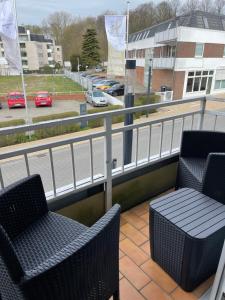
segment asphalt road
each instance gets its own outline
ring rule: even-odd
[[[160,124],[156,124],[152,128],[151,136],[150,133],[149,127],[139,128],[138,143],[138,151],[136,146],[137,136],[137,130],[133,132],[132,162],[136,162],[136,155],[138,156],[137,160],[140,161],[148,157],[150,135],[151,139],[150,157],[153,158],[160,154],[161,141],[160,137],[162,132],[162,128]],[[56,187],[59,188],[73,183],[72,162],[71,151],[69,146],[53,149],[54,168],[56,181]],[[53,189],[49,155],[48,151],[37,152],[28,156],[31,174],[37,173],[41,174],[45,189],[46,192]],[[79,181],[91,176],[90,150],[90,146],[89,142],[83,142],[75,144],[74,145],[75,168],[76,174],[76,180]],[[0,163],[5,185],[7,185],[23,177],[27,176],[25,162],[23,157],[17,157],[14,159],[7,160]],[[93,141],[93,175],[104,174],[104,155],[105,151],[104,138],[99,138],[94,140]],[[112,153],[112,157],[117,160],[117,167],[121,167],[123,154],[123,141],[122,134],[113,134]],[[161,154],[167,154],[171,147],[172,129],[172,122],[168,121],[164,125]],[[172,148],[174,150],[178,148],[180,143],[182,127],[183,127],[181,118],[175,120]],[[204,129],[212,129],[214,125],[214,117],[207,117],[204,123]],[[225,118],[218,119],[216,130],[224,130],[225,126]],[[191,118],[187,117],[185,121],[184,129],[190,129],[191,125]],[[198,117],[196,116],[193,124],[194,128],[198,128]]]

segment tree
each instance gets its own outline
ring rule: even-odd
[[[182,9],[184,13],[188,13],[195,10],[199,9],[199,1],[197,0],[186,0],[186,1],[183,6]]]
[[[66,12],[60,11],[62,12],[56,12],[50,15],[45,19],[43,21],[42,26],[47,34],[52,36],[57,44],[62,44],[62,42],[64,34],[65,29],[73,22],[73,18],[72,15]]]
[[[213,8],[212,4],[212,0],[201,0],[200,4],[199,5],[200,10],[204,11],[205,12],[211,12]]]
[[[148,3],[142,4],[138,6],[133,10],[130,11],[129,28],[129,33],[133,33],[144,29],[149,27],[155,24],[156,20],[155,17],[155,7],[152,1]]]
[[[157,23],[159,23],[170,19],[174,16],[172,8],[169,2],[163,1],[156,6],[156,17]]]
[[[175,16],[178,16],[180,14],[181,10],[181,1],[179,0],[170,0],[169,3],[172,10],[172,14]]]
[[[82,53],[81,57],[84,64],[89,67],[93,67],[99,64],[100,60],[99,47],[99,42],[98,44],[96,29],[87,29],[86,33],[83,36],[82,49]]]
[[[215,0],[214,3],[215,12],[219,14],[222,14],[224,9],[225,4],[225,0]]]

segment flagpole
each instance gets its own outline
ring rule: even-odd
[[[130,6],[130,1],[127,1],[127,24],[126,28],[127,26],[126,39],[126,59],[128,59],[128,50],[129,34],[129,22]]]
[[[18,19],[16,5],[16,0],[11,0],[13,1],[14,11],[15,18],[16,22],[16,40],[19,54],[20,60],[20,72],[22,84],[22,87],[25,101],[26,119],[26,124],[29,124],[29,117],[28,110],[27,99],[25,83],[24,74],[23,70],[22,59],[20,47],[19,36],[18,23]]]

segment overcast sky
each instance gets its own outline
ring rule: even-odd
[[[18,16],[19,24],[40,24],[43,18],[56,11],[66,11],[72,14],[77,17],[94,16],[98,15],[107,10],[112,10],[118,13],[122,13],[126,8],[126,0],[17,0],[17,12]],[[130,5],[131,9],[142,3],[147,2],[146,0],[132,0]]]

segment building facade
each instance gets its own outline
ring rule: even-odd
[[[62,47],[58,45],[55,45],[54,41],[45,37],[44,35],[38,34],[33,34],[28,30],[21,26],[19,26],[19,40],[21,52],[22,63],[24,71],[37,71],[41,68],[47,65],[53,68],[57,62],[61,66],[63,66],[63,62]],[[0,39],[0,75],[7,75],[13,72],[7,64],[6,60],[4,58],[4,47],[2,42]]]
[[[173,19],[133,34],[129,35],[129,58],[136,58],[137,66],[137,81],[147,87],[150,79],[151,85],[151,90],[155,92],[160,91],[162,86],[168,86],[173,92],[173,98],[178,99],[210,94],[222,93],[225,92],[225,16],[198,11],[194,11],[186,15],[177,17]]]

